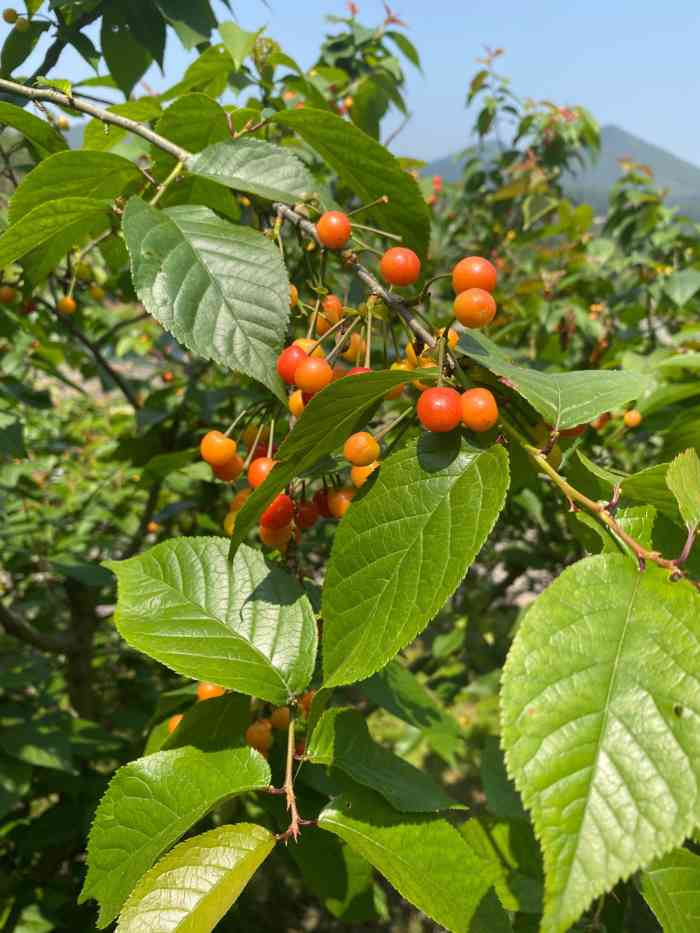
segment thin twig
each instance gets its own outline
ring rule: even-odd
[[[0,601],[0,623],[5,632],[23,642],[45,652],[60,654],[66,652],[70,646],[70,641],[65,637],[60,635],[41,632],[26,620],[5,606]]]
[[[298,839],[299,834],[302,823],[299,816],[294,788],[294,778],[293,774],[295,743],[295,722],[293,710],[290,710],[290,720],[288,730],[287,755],[286,759],[285,780],[283,786],[287,809],[290,815],[290,823],[287,830],[277,837],[278,841],[287,842],[289,838]]]

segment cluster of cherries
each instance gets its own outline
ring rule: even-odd
[[[284,731],[288,729],[291,717],[289,706],[274,707],[269,716],[257,718],[247,728],[245,734],[246,744],[255,749],[267,758],[273,739],[273,730]],[[198,682],[196,693],[198,702],[204,701],[225,695],[226,690],[222,687],[209,682]],[[308,717],[315,694],[315,690],[308,690],[298,698],[297,706],[304,717]],[[170,735],[178,728],[185,714],[177,714],[170,717],[167,723],[167,730]],[[304,750],[303,743],[298,743],[295,750],[297,756],[303,755]]]

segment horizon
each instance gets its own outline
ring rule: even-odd
[[[690,0],[680,0],[665,13],[661,29],[656,8],[640,9],[629,0],[615,6],[594,0],[584,10],[561,9],[549,0],[531,0],[525,21],[521,3],[505,0],[496,26],[484,0],[475,0],[469,13],[453,2],[438,3],[429,19],[418,0],[393,0],[391,9],[409,25],[405,31],[420,53],[424,75],[402,59],[406,82],[406,102],[413,115],[391,148],[395,152],[429,161],[451,156],[467,146],[473,116],[464,106],[467,86],[485,46],[505,48],[497,70],[509,77],[517,95],[587,107],[601,127],[612,125],[700,169],[700,132],[683,114],[688,88],[697,82],[694,59],[700,14]],[[267,23],[266,31],[306,68],[313,64],[322,37],[334,27],[325,21],[325,15],[348,15],[344,0],[307,0],[301,11],[272,0],[254,0],[234,6],[234,16],[222,0],[212,0],[219,21],[232,20],[252,31]],[[183,49],[172,35],[166,49],[164,76],[152,65],[145,77],[146,83],[160,93],[198,56]],[[77,82],[94,74],[89,65],[69,48],[50,74]],[[378,0],[360,3],[359,22],[373,26],[384,19],[384,4]],[[383,123],[384,139],[402,122],[394,109]],[[40,56],[34,52],[23,71],[39,66]],[[663,65],[650,76],[650,62],[663,61]]]

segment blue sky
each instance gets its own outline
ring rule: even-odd
[[[465,145],[470,118],[464,107],[465,89],[484,45],[505,47],[506,54],[501,60],[501,71],[511,77],[514,90],[521,96],[587,106],[602,125],[611,122],[700,166],[700,125],[696,117],[699,86],[700,6],[697,0],[674,0],[663,5],[645,0],[505,0],[495,3],[491,0],[393,0],[391,7],[410,25],[407,33],[422,54],[425,77],[407,64],[407,99],[414,116],[393,147],[402,154],[429,159],[453,153]],[[251,31],[267,23],[269,34],[305,67],[313,63],[320,38],[329,27],[323,19],[326,13],[345,14],[345,0],[267,0],[232,0],[238,23]],[[173,83],[196,53],[186,53],[172,35],[166,55],[166,78],[153,68],[146,78],[157,90]],[[66,53],[53,75],[76,79],[89,76],[89,68],[74,54]],[[381,0],[358,0],[360,21],[372,26],[384,17]],[[222,2],[213,0],[219,20],[233,18]]]

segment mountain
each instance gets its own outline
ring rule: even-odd
[[[651,168],[656,184],[669,190],[667,203],[680,208],[681,212],[700,221],[700,168],[614,125],[601,128],[601,149],[595,163],[579,170],[565,181],[564,187],[567,195],[576,201],[591,203],[599,214],[606,210],[608,191],[621,174],[618,159],[628,157]],[[460,160],[455,157],[445,157],[430,163],[424,171],[427,175],[440,174],[445,181],[456,181],[460,175]]]

